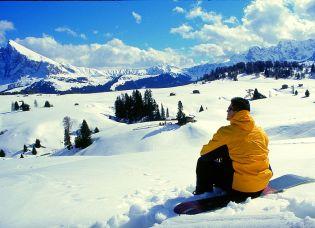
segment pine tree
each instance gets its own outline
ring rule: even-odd
[[[78,136],[77,134],[77,138],[76,136],[74,142],[75,140],[75,147],[78,148],[82,148],[83,147],[82,144],[82,138],[80,134]]]
[[[94,133],[98,133],[99,131],[99,129],[97,127],[94,129]]]
[[[310,94],[309,90],[306,90],[305,93],[305,97],[309,97],[310,95]]]
[[[35,145],[33,145],[37,148],[40,148],[41,146],[40,140],[38,139],[35,140]]]
[[[30,109],[30,105],[26,104],[27,103],[22,102],[22,105],[19,107],[23,110],[21,111],[29,111]]]
[[[295,89],[294,85],[290,88],[292,88],[292,94],[295,94]]]
[[[149,120],[154,120],[154,112],[155,108],[154,104],[155,106],[152,96],[152,91],[149,89],[145,91],[144,96],[145,116],[147,116]]]
[[[164,120],[166,119],[165,112],[163,105],[162,103],[161,106],[161,119]]]
[[[34,107],[37,108],[38,107],[38,103],[36,99],[34,101]]]
[[[133,114],[131,110],[132,108],[132,100],[130,96],[126,93],[125,92],[124,100],[124,104],[125,104],[124,108],[126,113],[126,118],[130,121],[132,120],[133,116]]]
[[[76,137],[75,142],[76,147],[83,148],[85,148],[92,144],[91,136],[91,132],[86,121],[84,119],[83,121],[80,130],[79,135]]]
[[[11,104],[11,111],[15,111],[15,103],[13,101]]]
[[[1,149],[0,152],[0,157],[5,157],[6,155],[3,149]]]
[[[23,147],[23,152],[27,152],[27,146],[25,144]]]
[[[154,99],[153,102],[154,100],[153,105],[154,108],[153,113],[153,120],[161,120],[161,114],[159,108],[159,107],[156,103]]]
[[[32,149],[32,154],[35,155],[37,154],[37,151],[34,145]]]
[[[115,103],[114,107],[115,105],[115,116],[118,118],[125,118],[124,103],[122,97],[123,96],[118,96],[116,99]]]
[[[70,134],[72,126],[73,123],[70,117],[69,116],[65,116],[63,119],[63,124],[64,128],[68,130]]]
[[[72,143],[71,145],[71,140],[69,131],[66,127],[64,130],[64,146],[69,147],[71,147]]]
[[[72,121],[70,117],[68,116],[67,116],[63,118],[64,134],[64,145],[69,149],[71,149],[72,146],[70,134],[72,126]]]
[[[14,109],[15,111],[19,110],[20,106],[19,108],[19,105],[17,101],[15,101],[14,105]]]
[[[177,120],[179,125],[182,125],[186,124],[186,116],[183,112],[183,106],[181,100],[180,102],[179,100],[178,105]]]
[[[24,158],[23,154],[21,152],[20,158]]]
[[[295,95],[298,95],[298,91],[296,89],[295,91]]]
[[[201,106],[199,110],[199,112],[205,111],[204,110],[204,109],[202,105]]]
[[[166,118],[169,118],[169,109],[167,107],[166,112]]]
[[[144,106],[142,97],[141,93],[137,90],[135,90],[134,92],[133,90],[132,97],[133,111],[135,116],[135,120],[137,121],[143,118],[144,112]]]
[[[47,108],[51,107],[51,103],[50,105],[49,101],[45,101],[44,107],[49,107]]]

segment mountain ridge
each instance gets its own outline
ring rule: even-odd
[[[37,53],[12,40],[9,41],[6,47],[0,49],[0,92],[16,92],[29,93],[36,92],[45,93],[102,92],[114,90],[169,87],[183,85],[199,80],[205,74],[209,73],[213,70],[218,67],[234,65],[239,62],[248,62],[261,60],[265,61],[269,60],[274,61],[314,61],[315,57],[315,39],[311,39],[303,41],[280,41],[277,46],[265,47],[253,46],[246,52],[232,56],[228,61],[221,63],[209,63],[181,69],[167,64],[154,66],[147,68],[108,68],[106,67],[98,69],[74,66],[69,64],[59,63],[51,59]]]

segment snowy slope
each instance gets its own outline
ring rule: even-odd
[[[315,178],[314,160],[315,132],[314,103],[315,81],[307,79],[299,81],[293,80],[277,80],[251,77],[241,77],[238,82],[222,80],[204,84],[195,84],[171,88],[153,89],[153,97],[165,107],[169,108],[171,117],[175,117],[179,100],[183,101],[184,113],[196,115],[197,122],[181,127],[170,123],[165,126],[159,126],[159,122],[141,123],[128,125],[110,120],[107,116],[115,113],[112,108],[114,100],[122,92],[111,92],[94,94],[7,96],[0,96],[0,146],[9,157],[0,160],[0,212],[1,216],[0,227],[149,227],[155,225],[166,227],[315,227],[315,184],[303,185],[278,194],[254,200],[249,200],[241,204],[230,203],[228,207],[215,212],[192,216],[176,216],[172,211],[173,207],[181,201],[191,199],[195,181],[195,167],[201,146],[206,143],[220,126],[228,124],[225,118],[230,99],[235,96],[245,96],[248,88],[256,88],[269,98],[251,102],[253,115],[257,123],[267,131],[270,137],[270,158],[275,177],[288,173],[292,173]],[[93,136],[94,144],[83,150],[65,150],[62,145],[63,137],[62,118],[69,115],[74,122],[72,131],[77,130],[82,120],[86,119],[91,129],[98,127],[101,131]],[[18,159],[24,144],[32,145],[37,137],[45,148],[38,149],[38,156],[27,155],[25,159]],[[11,101],[22,100],[31,105],[31,112],[10,112]],[[295,85],[299,93],[297,97],[290,94],[291,89],[280,90],[282,84]],[[47,99],[55,106],[47,109],[41,107]],[[310,89],[310,98],[303,98],[306,89]],[[201,104],[205,108],[204,112],[198,113]],[[200,94],[191,94],[194,89],[200,90]],[[33,106],[35,98],[39,105],[38,109]],[[176,96],[169,97],[169,92],[175,92]],[[303,83],[303,87],[296,86]],[[44,155],[48,153],[55,156]]]

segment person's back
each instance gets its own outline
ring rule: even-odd
[[[201,156],[198,162],[202,166],[206,167],[206,165],[212,166],[205,172],[211,172],[214,174],[205,174],[209,180],[208,182],[230,190],[245,193],[253,193],[262,191],[267,185],[272,175],[272,171],[269,169],[268,150],[268,138],[265,132],[259,127],[255,126],[255,123],[250,114],[249,102],[242,98],[233,98],[228,111],[228,115],[227,119],[230,120],[230,125],[220,128],[206,146],[205,144],[200,152]],[[222,156],[231,160],[231,162],[215,163],[215,159],[222,157]],[[199,190],[200,193],[206,191],[207,187],[205,187],[206,179],[199,178],[203,186]],[[207,168],[198,169],[198,163],[197,165],[197,186],[196,190],[198,190],[198,173],[201,170],[206,170]],[[231,182],[232,183],[224,183],[214,175],[222,175],[220,179],[226,179],[222,181]],[[233,103],[235,107],[233,111]]]

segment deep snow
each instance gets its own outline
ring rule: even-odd
[[[256,88],[269,98],[251,102],[253,116],[257,123],[267,131],[270,137],[270,158],[275,177],[290,173],[314,178],[315,144],[315,107],[314,100],[315,80],[279,80],[259,78],[249,76],[241,78],[238,82],[222,80],[204,84],[195,84],[173,88],[161,89],[153,89],[153,97],[169,109],[171,116],[175,117],[179,99],[183,102],[185,113],[195,115],[197,122],[188,124],[182,127],[169,123],[164,126],[159,126],[159,122],[141,123],[128,125],[110,120],[107,116],[114,113],[113,106],[114,100],[121,92],[90,94],[54,95],[0,96],[0,148],[4,149],[8,157],[0,160],[0,218],[0,227],[147,227],[155,225],[165,227],[315,227],[315,183],[300,186],[281,193],[253,200],[249,200],[241,204],[230,203],[227,207],[217,211],[193,216],[177,216],[171,211],[178,202],[191,199],[195,181],[195,166],[201,146],[206,143],[220,126],[229,124],[225,119],[230,99],[235,96],[246,96],[246,90]],[[70,116],[74,121],[72,131],[77,130],[82,120],[86,119],[91,129],[98,127],[101,131],[93,136],[93,145],[81,151],[68,151],[63,148],[63,133],[62,120],[64,116]],[[25,159],[18,159],[24,144],[31,145],[38,137],[46,148],[40,148],[38,156],[27,155]],[[31,105],[31,112],[10,112],[11,102],[22,100]],[[280,90],[282,84],[294,85],[300,94],[294,96],[290,93],[291,89]],[[47,99],[53,104],[53,108],[41,108]],[[303,97],[306,89],[310,90],[311,96],[307,98]],[[191,94],[194,89],[200,90],[200,94]],[[206,110],[198,114],[201,104]],[[33,107],[35,98],[40,107]],[[175,92],[177,96],[169,96],[169,92]],[[61,155],[82,155],[80,156],[59,156]],[[304,87],[297,87],[301,82]]]

